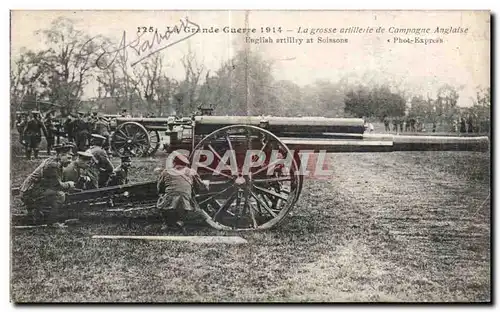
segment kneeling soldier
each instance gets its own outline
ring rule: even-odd
[[[189,212],[194,212],[195,203],[192,197],[192,188],[194,183],[208,189],[208,187],[200,178],[196,171],[188,167],[189,161],[182,156],[174,158],[174,168],[168,168],[163,170],[158,178],[157,189],[159,196],[156,206],[161,212],[168,226],[174,226],[183,227],[183,220]]]
[[[34,172],[29,175],[23,183],[20,188],[21,199],[26,206],[29,213],[33,215],[35,222],[46,221],[44,222],[56,224],[59,211],[65,201],[65,192],[75,188],[75,183],[70,181],[66,182],[62,182],[62,168],[70,162],[72,157],[71,153],[72,145],[55,146],[56,155],[45,160],[36,168]]]
[[[121,160],[121,165],[114,169],[113,173],[110,178],[107,184],[107,186],[114,186],[119,185],[128,184],[128,169],[129,169],[131,165],[131,161],[130,157],[122,157]]]
[[[102,187],[105,186],[108,180],[114,169],[113,165],[109,159],[107,154],[103,147],[106,138],[100,135],[93,134],[91,140],[91,146],[86,152],[92,154],[95,164],[91,167],[91,171],[98,180],[98,187]]]
[[[92,154],[85,152],[78,152],[78,158],[70,163],[63,171],[63,181],[73,181],[76,188],[84,190],[97,188],[97,179],[91,179],[89,172],[90,167],[93,163],[93,159]]]

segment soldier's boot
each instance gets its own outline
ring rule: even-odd
[[[25,150],[26,158],[29,160],[31,160],[31,150],[30,148],[26,148]]]
[[[45,222],[46,220],[47,224],[52,224],[57,226],[55,227],[62,227],[59,221],[65,217],[61,215],[62,209],[61,209],[65,201],[65,193],[61,191],[58,191],[54,196],[50,204],[50,210],[46,215]]]

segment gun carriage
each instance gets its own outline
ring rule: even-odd
[[[213,227],[220,230],[265,230],[279,224],[294,207],[299,198],[304,180],[303,169],[307,165],[302,156],[323,151],[329,153],[390,152],[399,151],[489,151],[489,137],[381,135],[365,133],[364,120],[355,118],[298,117],[294,118],[255,116],[195,116],[191,118],[180,119],[172,118],[116,118],[111,141],[112,148],[120,155],[127,149],[136,151],[137,156],[149,155],[151,151],[151,132],[163,132],[167,138],[165,148],[169,155],[183,155],[188,157],[191,169],[197,173],[203,185],[194,184],[192,192],[195,204],[207,222]],[[153,203],[157,200],[156,181],[112,187],[68,195],[67,205],[82,204],[107,203],[111,200],[133,203],[148,201]]]

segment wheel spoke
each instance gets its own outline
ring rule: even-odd
[[[127,125],[123,127],[126,133],[127,137],[130,137],[129,128],[128,130],[129,126]]]
[[[288,200],[288,197],[267,189],[259,187],[254,185],[253,188],[258,191],[262,193],[264,193],[271,196],[285,200],[285,201]]]
[[[201,205],[208,201],[209,201],[215,198],[215,197],[224,193],[231,188],[235,187],[233,186],[235,185],[230,185],[230,186],[226,188],[221,191],[217,192],[208,193],[196,195],[195,197],[201,197],[210,196],[210,197],[200,202],[199,205]]]
[[[255,183],[263,183],[280,182],[291,181],[293,180],[292,177],[288,176],[286,177],[278,177],[266,179],[253,179],[252,181]]]
[[[231,160],[230,158],[231,163],[235,163],[239,173],[241,173],[241,169],[238,164],[236,156],[236,152],[233,148],[231,141],[229,137],[229,133],[228,135],[227,133],[225,137],[229,147],[230,155]]]
[[[260,151],[261,152],[263,152],[268,143],[267,139],[261,148]]]
[[[126,140],[120,137],[121,138],[116,138],[112,141],[114,142],[117,143],[121,142],[119,143],[125,143],[126,141]]]
[[[225,177],[229,179],[232,179],[232,177],[226,174],[216,170],[217,169],[214,169],[203,164],[198,164],[199,167],[204,168],[212,172]]]
[[[139,142],[146,143],[147,143],[147,139],[143,138],[144,139],[135,139],[135,143],[141,143]]]
[[[118,132],[119,133],[123,135],[123,139],[124,137],[127,141],[129,137],[125,132],[124,133],[122,129],[121,128]]]
[[[282,161],[282,159],[278,159],[274,161],[260,168],[260,169],[253,173],[253,175],[256,175],[265,170],[266,170],[272,165],[274,166],[278,164]]]
[[[212,146],[211,144],[208,144],[208,147],[211,152],[217,157],[219,161],[222,161],[222,158],[218,153]]]
[[[258,226],[257,222],[255,218],[255,214],[253,210],[254,210],[254,209],[250,203],[250,210],[249,208],[251,218],[252,220],[252,224],[253,228],[257,228]]]
[[[252,192],[250,192],[251,196],[255,198],[266,211],[270,213],[273,217],[274,218],[278,217],[277,216],[277,214],[273,211],[271,209],[268,205]]]
[[[229,150],[233,150],[232,144],[229,138],[229,136],[227,133],[225,137],[228,144]]]
[[[222,207],[220,207],[218,211],[214,214],[213,218],[214,220],[217,218],[218,214],[224,210],[227,210],[230,206],[237,196],[237,191],[236,191],[232,193],[232,194],[227,200]]]
[[[238,191],[237,194],[235,209],[236,213],[236,227],[239,227],[240,223],[241,217],[243,214],[243,213],[242,209],[239,209],[239,207],[241,204],[241,198],[239,194],[240,194],[240,191]],[[244,210],[244,207],[243,208]]]

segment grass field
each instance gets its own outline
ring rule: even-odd
[[[11,231],[11,297],[16,302],[258,302],[389,302],[487,302],[491,300],[490,259],[490,159],[488,153],[460,152],[414,152],[403,153],[332,154],[333,175],[328,179],[306,181],[299,202],[283,224],[276,228],[265,232],[237,234],[248,240],[247,245],[198,245],[174,242],[112,241],[92,240],[90,236],[96,234],[180,235],[180,233],[161,231],[161,222],[145,223],[142,218],[134,220],[102,218],[63,230],[36,229]],[[134,167],[130,174],[133,181],[153,178],[153,168],[161,164],[161,159],[133,160]],[[38,163],[15,158],[12,163],[12,186],[17,185]],[[188,224],[188,235],[234,235],[215,231],[204,225]]]

